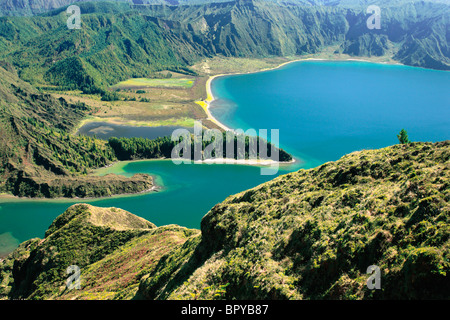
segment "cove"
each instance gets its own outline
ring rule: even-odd
[[[216,100],[212,102],[211,111],[215,118],[229,127],[247,129],[280,129],[280,146],[301,161],[291,165],[281,166],[278,175],[304,168],[311,168],[328,161],[336,160],[345,154],[356,150],[379,148],[399,143],[396,136],[403,127],[407,130],[412,141],[439,141],[449,139],[450,115],[450,73],[403,66],[356,62],[307,61],[288,64],[279,69],[250,74],[219,77],[212,82],[212,90]],[[101,175],[110,172],[129,176],[139,172],[153,174],[158,185],[162,186],[161,192],[94,200],[13,200],[6,198],[0,200],[0,237],[4,254],[18,243],[34,237],[42,237],[52,221],[74,203],[84,202],[103,207],[120,207],[159,225],[176,224],[192,228],[199,228],[202,217],[215,205],[231,195],[272,179],[276,176],[261,176],[259,167],[254,166],[213,164],[175,165],[168,159],[120,163],[101,171]]]
[[[216,204],[226,199],[230,195],[246,190],[271,179],[275,176],[260,176],[260,168],[256,166],[216,164],[184,164],[176,165],[170,160],[150,160],[133,162],[119,163],[114,166],[101,170],[101,174],[112,172],[130,176],[136,173],[148,173],[154,175],[156,183],[163,188],[159,191],[140,195],[120,196],[102,199],[74,200],[23,200],[0,199],[0,234],[9,233],[2,238],[4,242],[10,239],[12,243],[0,244],[0,257],[6,255],[6,249],[11,249],[13,243],[18,243],[34,237],[43,237],[45,232],[56,217],[62,213],[71,205],[77,203],[87,203],[101,207],[118,207],[149,220],[158,226],[176,224],[190,228],[200,228],[201,218]],[[278,174],[290,173],[292,165],[281,165]],[[1,248],[6,248],[2,254]]]
[[[439,141],[449,139],[450,117],[450,72],[445,72],[398,65],[389,65],[355,61],[306,61],[291,63],[277,69],[257,73],[218,77],[210,85],[216,100],[211,103],[211,114],[228,127],[247,129],[252,128],[279,129],[280,146],[295,156],[304,159],[304,167],[314,167],[328,161],[336,160],[346,154],[357,150],[381,148],[398,143],[397,135],[402,128],[407,129],[411,141]]]

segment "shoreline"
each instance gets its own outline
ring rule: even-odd
[[[206,99],[200,101],[196,101],[204,110],[207,116],[207,120],[211,121],[217,125],[225,131],[234,131],[215,118],[210,111],[211,103],[216,100],[212,92],[212,81],[220,77],[229,76],[251,74],[276,70],[285,66],[289,64],[297,62],[318,61],[348,61],[363,62],[380,64],[391,65],[399,65],[403,66],[405,65],[398,62],[381,62],[368,60],[364,59],[350,58],[338,58],[334,59],[320,58],[303,58],[284,62],[281,64],[274,67],[267,68],[255,71],[247,72],[234,73],[213,75],[209,77],[206,83]]]
[[[244,159],[222,158],[201,160],[197,160],[189,159],[193,164],[202,163],[213,162],[217,160],[219,161],[223,161],[238,162],[243,165],[254,164],[262,165],[269,164],[291,164],[295,163],[299,160],[293,157],[292,161],[276,161],[269,159]],[[151,159],[145,159],[127,160],[117,161],[113,163],[103,167],[99,168],[93,170],[93,175],[99,174],[99,171],[107,169],[117,165],[126,165],[130,163],[147,162],[164,161],[183,160],[187,160],[182,158],[175,159],[169,158],[155,158]]]
[[[261,166],[284,165],[294,164],[298,161],[294,158],[290,161],[276,161],[269,159],[242,159],[222,158],[215,158],[217,159],[195,160],[189,160],[194,164],[236,164],[240,165]],[[182,159],[175,159],[178,160],[184,160]]]
[[[217,78],[222,76],[226,76],[226,74],[217,74],[219,75],[210,76],[207,81],[206,84],[206,92],[207,98],[203,100],[197,101],[195,102],[198,104],[202,107],[205,112],[207,116],[207,120],[211,121],[225,131],[232,131],[232,129],[228,127],[221,122],[219,121],[211,114],[210,109],[211,103],[215,100],[216,100],[213,94],[212,95],[211,85],[212,81]]]
[[[39,198],[21,197],[10,194],[0,194],[0,207],[2,203],[18,202],[23,202],[27,201],[32,202],[40,202],[73,203],[83,203],[86,201],[92,202],[95,201],[100,201],[108,199],[115,199],[124,197],[128,197],[144,195],[151,193],[158,192],[164,188],[161,186],[155,185],[148,189],[134,193],[129,193],[117,194],[109,196],[98,197],[94,197],[78,198],[80,197],[70,198],[61,197],[53,198]]]
[[[276,164],[282,166],[291,165],[301,161],[293,156],[292,161],[276,161],[269,159],[242,159],[222,158],[201,160],[197,160],[189,159],[190,164],[233,164],[237,165],[260,166],[271,166]],[[106,170],[114,166],[124,166],[131,163],[147,162],[164,161],[172,161],[177,160],[182,161],[186,161],[186,159],[180,158],[176,159],[166,158],[161,158],[157,159],[144,159],[130,160],[118,161],[112,164],[105,167],[95,169],[93,175],[100,175],[102,170]],[[112,174],[110,173],[104,173],[107,174]],[[1,194],[0,197],[1,200]]]
[[[72,198],[59,197],[55,198],[39,198],[21,197],[6,193],[0,194],[0,207],[2,203],[29,201],[32,202],[39,202],[82,203],[86,201],[90,202],[103,200],[137,196],[163,191],[164,187],[155,183],[151,188],[135,193],[126,193],[100,197]],[[291,161],[276,161],[269,159],[234,159],[224,158],[201,160],[200,161],[190,160],[190,164],[213,164],[240,165],[262,167],[278,165],[279,166],[283,166],[292,165],[300,161],[294,157]],[[142,162],[165,161],[173,161],[173,159],[165,158],[158,159],[143,159],[119,161],[116,162],[101,168],[94,169],[93,175],[98,176],[99,171],[108,169],[115,166],[124,166],[130,163]],[[112,174],[121,175],[120,173],[105,173],[105,175]],[[183,161],[186,159],[177,159]],[[154,175],[151,176],[155,179]]]
[[[75,126],[71,133],[73,135],[78,135],[81,128],[88,124],[95,123],[101,123],[127,127],[146,128],[172,127],[180,127],[191,128],[190,121],[192,121],[188,118],[181,118],[179,119],[175,118],[167,119],[165,124],[158,123],[158,121],[138,121],[130,120],[122,121],[122,119],[118,117],[114,118],[104,118],[96,116],[89,116],[88,118],[82,119],[76,127]],[[173,123],[169,123],[170,120]],[[193,123],[195,120],[192,120]],[[185,124],[188,123],[188,125]]]

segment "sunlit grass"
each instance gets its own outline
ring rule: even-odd
[[[133,88],[139,87],[143,88],[150,87],[165,87],[186,88],[191,88],[194,83],[194,79],[182,78],[160,79],[137,78],[133,78],[118,83],[112,87],[116,89],[120,88],[135,87]]]

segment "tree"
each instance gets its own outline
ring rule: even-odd
[[[404,129],[402,129],[398,135],[397,136],[398,140],[399,139],[400,144],[404,144],[411,143],[411,142],[408,137],[407,131]]]

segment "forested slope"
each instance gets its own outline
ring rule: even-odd
[[[146,77],[159,70],[171,69],[192,73],[187,67],[204,58],[219,55],[237,57],[253,57],[288,56],[317,53],[330,46],[337,47],[336,52],[360,57],[373,56],[388,56],[404,64],[439,69],[448,70],[450,65],[449,33],[450,5],[441,3],[419,2],[394,4],[382,8],[381,29],[368,30],[366,8],[348,8],[344,6],[315,6],[278,4],[270,1],[246,1],[211,3],[184,6],[164,6],[156,5],[131,7],[124,2],[120,5],[104,2],[80,3],[82,14],[82,30],[69,30],[65,24],[68,16],[63,8],[42,16],[28,17],[7,17],[0,19],[0,38],[1,58],[15,65],[22,79],[39,86],[54,85],[66,88],[85,88],[106,86],[131,77]]]
[[[35,197],[84,197],[109,196],[114,194],[140,192],[150,189],[153,185],[152,177],[145,175],[137,175],[132,178],[128,178],[117,176],[97,177],[85,175],[92,169],[104,166],[117,159],[113,151],[106,142],[94,138],[73,136],[71,132],[76,124],[89,112],[89,107],[83,104],[69,104],[63,99],[57,100],[47,94],[43,94],[18,78],[9,64],[2,65],[10,71],[0,67],[0,187],[0,191],[10,193],[18,196]]]

